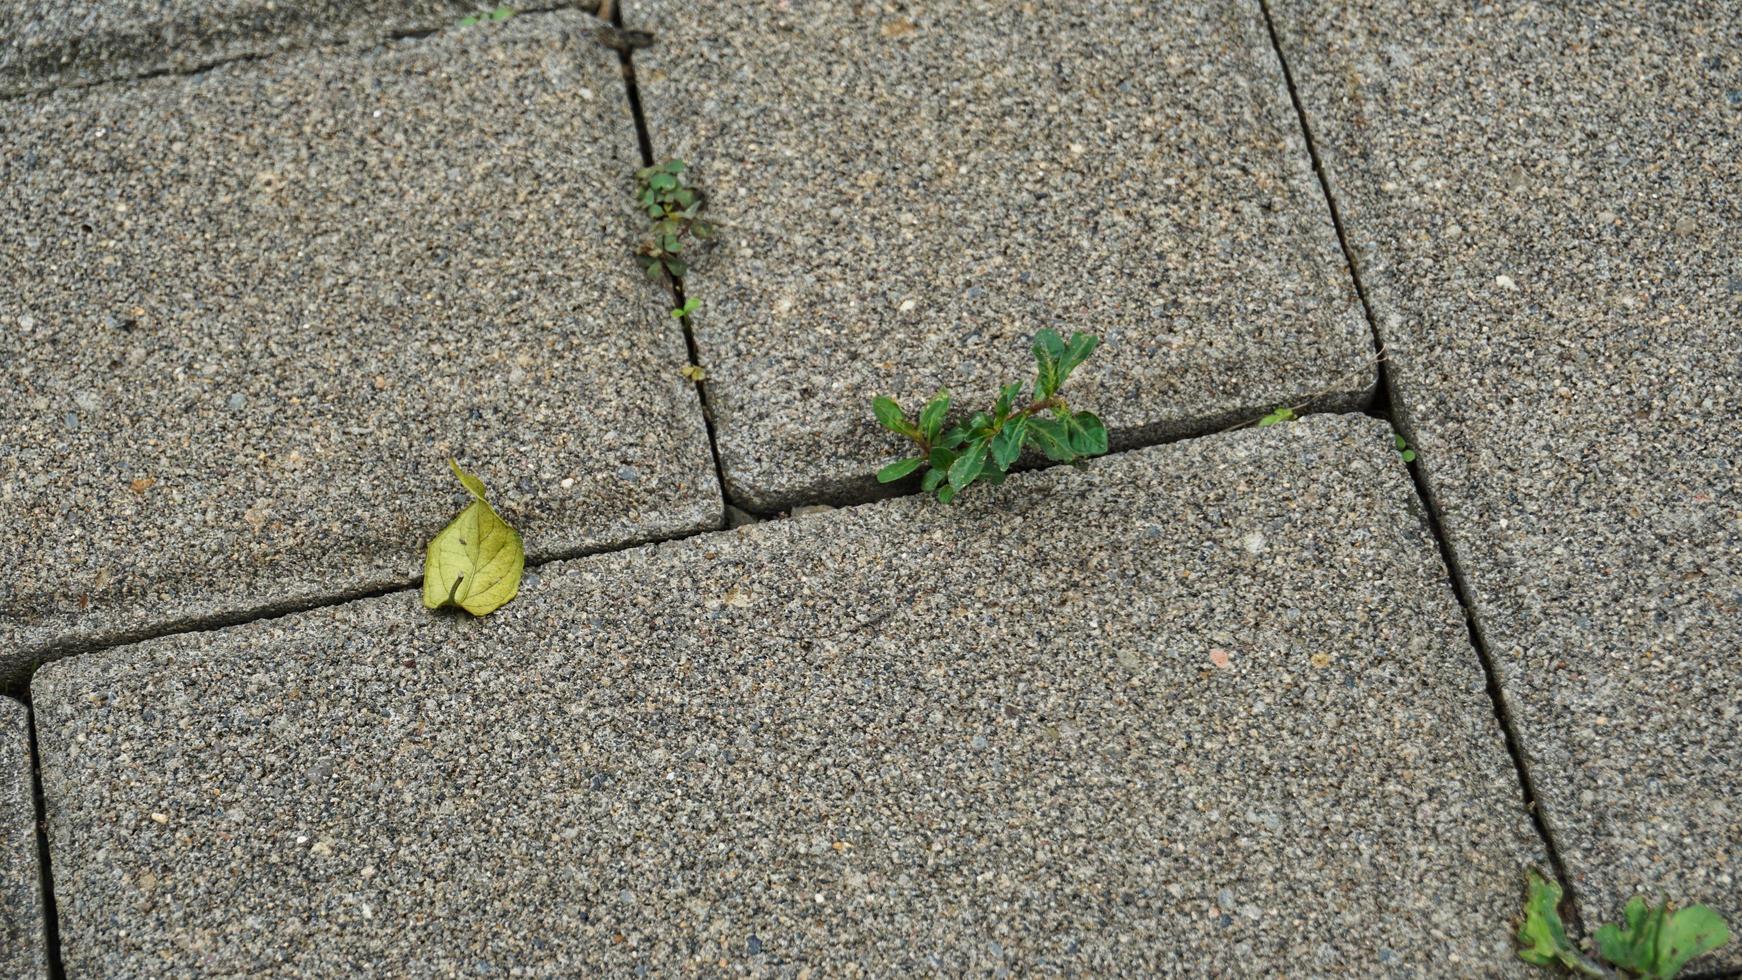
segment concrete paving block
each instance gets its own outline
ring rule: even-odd
[[[359,52],[288,56],[173,77],[10,100],[0,118],[0,332],[8,346],[0,378],[0,523],[16,530],[0,540],[0,674],[16,679],[45,655],[172,628],[407,585],[420,572],[424,542],[460,508],[463,494],[446,467],[451,455],[481,475],[535,558],[569,555],[721,526],[723,505],[680,330],[631,258],[637,223],[629,204],[639,153],[615,54],[597,46],[591,17],[568,12],[531,15]]]
[[[1119,446],[1222,428],[1317,394],[1323,406],[1358,406],[1375,381],[1372,344],[1257,3],[1018,3],[960,0],[894,8],[836,0],[699,5],[675,0],[628,0],[625,19],[656,32],[656,43],[636,53],[637,78],[656,156],[686,159],[724,229],[721,245],[695,256],[686,291],[702,302],[692,321],[705,367],[727,488],[740,506],[769,513],[808,503],[865,500],[877,491],[870,475],[902,447],[873,423],[868,400],[881,392],[911,405],[941,387],[989,405],[999,384],[1031,378],[1030,338],[1041,328],[1094,331],[1106,342],[1066,392],[1107,421]]]
[[[1632,894],[1705,902],[1742,925],[1742,593],[1742,481],[1736,459],[1742,431],[1742,11],[1735,3],[1617,3],[1468,8],[1407,0],[1283,1],[1272,6],[1393,364],[1397,400],[1466,578],[1547,817],[1588,921],[1615,920]],[[1718,964],[1742,965],[1742,943],[1732,943]]]
[[[47,945],[38,852],[37,819],[29,738],[29,712],[23,704],[9,698],[0,697],[0,784],[0,973],[8,977],[48,977]]]
[[[128,0],[12,0],[0,6],[0,96],[165,72],[189,72],[221,62],[316,46],[363,45],[452,26],[469,14],[496,6],[466,0]],[[537,5],[515,4],[522,9]]]
[[[1171,445],[1016,477],[948,508],[915,496],[546,566],[528,594],[483,621],[424,614],[407,593],[62,660],[33,680],[67,973],[204,972],[352,976],[363,965],[395,975],[771,973],[1046,972],[1219,975],[1523,975],[1508,938],[1526,864],[1541,859],[1465,627],[1385,425],[1367,418],[1318,416],[1296,424]]]

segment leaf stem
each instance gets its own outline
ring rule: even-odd
[[[1064,399],[1056,394],[1043,399],[1038,399],[1009,416],[1006,421],[1018,418],[1025,418],[1051,408],[1064,407],[1066,403]]]

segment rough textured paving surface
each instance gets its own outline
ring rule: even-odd
[[[656,154],[688,160],[726,230],[722,244],[696,258],[689,282],[727,486],[738,503],[764,512],[824,499],[865,499],[873,470],[902,448],[871,421],[869,397],[886,392],[911,405],[941,387],[989,403],[999,384],[1031,376],[1030,338],[1040,327],[1097,332],[1107,344],[1067,387],[1067,395],[1103,416],[1121,445],[1214,428],[1323,391],[1326,404],[1357,405],[1371,387],[1373,348],[1257,4],[934,2],[900,14],[845,0],[696,5],[678,0],[633,0],[623,6],[628,23],[657,28],[657,43],[635,55],[639,84]]]
[[[592,975],[750,969],[771,972],[1048,971],[1279,975],[1515,972],[1507,925],[1536,846],[1465,629],[1385,427],[1369,418],[1316,417],[1303,423],[1109,457],[1087,468],[1026,474],[950,509],[912,497],[552,565],[522,598],[484,621],[428,616],[404,594],[59,661],[33,681],[68,975],[122,975],[150,970],[350,976],[365,962],[416,975],[531,969]]]
[[[29,716],[24,704],[0,696],[0,974],[9,977],[48,977],[45,929],[38,855],[37,823],[29,741]]]
[[[595,43],[590,16],[552,12],[337,57],[307,55],[225,66],[206,73],[10,100],[0,125],[0,331],[10,351],[0,367],[0,525],[29,530],[0,538],[0,666],[16,676],[47,648],[114,639],[142,629],[407,583],[419,572],[424,543],[464,500],[445,462],[455,455],[481,476],[537,557],[720,526],[723,508],[695,390],[678,372],[687,359],[682,333],[626,253],[636,225],[627,201],[639,155],[615,56]]]
[[[1327,4],[1288,0],[1273,6],[1394,364],[1397,391],[1470,587],[1552,829],[1570,866],[1587,918],[1613,918],[1635,890],[1709,903],[1742,922],[1742,671],[1742,482],[1735,459],[1742,427],[1742,249],[1742,5],[1714,3],[1581,5],[1577,14],[1547,4],[1452,14],[1445,5],[1384,0]],[[1742,965],[1742,943],[1731,944],[1726,962]]]
[[[492,5],[463,0],[196,0],[9,0],[0,6],[0,95],[165,71],[188,71],[225,60],[317,45],[378,42],[399,35],[450,26],[469,13]]]

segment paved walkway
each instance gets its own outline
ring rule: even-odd
[[[0,9],[0,376],[1,674],[19,700],[0,703],[0,971],[10,976],[1159,973],[1190,975],[1521,975],[1509,938],[1527,866],[1559,874],[1588,930],[1636,893],[1706,903],[1741,924],[1742,488],[1733,457],[1742,435],[1742,10],[1716,3],[1462,10],[1407,0],[1180,4],[624,2],[617,16],[654,37],[627,65],[586,9],[533,10],[462,25],[471,5],[82,1]],[[900,448],[871,424],[869,396],[988,392],[1022,373],[1029,336],[1042,327],[1097,332],[1105,345],[1071,382],[1073,403],[1107,420],[1115,452],[1084,467],[1029,471],[947,507],[870,480]],[[481,474],[534,562],[520,598],[482,621],[424,612],[415,589],[425,543],[457,507],[448,456]],[[688,160],[724,235],[690,259],[687,321],[634,264],[633,174],[647,154]],[[1283,403],[1309,417],[1266,429],[1236,427]],[[1740,943],[1700,967],[1742,968]]]

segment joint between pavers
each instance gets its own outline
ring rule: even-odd
[[[406,582],[399,582],[306,599],[260,605],[241,610],[192,617],[155,626],[119,631],[93,639],[51,643],[30,652],[29,666],[24,672],[6,677],[4,692],[27,700],[31,681],[38,670],[47,664],[72,657],[97,653],[165,637],[216,630],[283,617],[404,591],[419,586],[421,578]]]
[[[419,575],[385,584],[305,599],[262,605],[243,610],[190,618],[155,627],[119,632],[97,639],[49,645],[33,652],[28,669],[0,680],[0,694],[9,694],[28,701],[30,684],[37,671],[47,664],[72,657],[101,653],[131,645],[174,636],[219,630],[311,612],[421,589],[423,578]],[[618,553],[650,545],[667,543],[719,531],[717,527],[687,531],[671,535],[639,537],[605,545],[554,550],[525,563],[525,571],[533,572],[547,565],[598,555]]]
[[[1442,511],[1419,461],[1405,464],[1454,593],[1464,615],[1472,647],[1483,671],[1486,688],[1508,753],[1514,765],[1527,814],[1545,850],[1553,874],[1566,896],[1571,932],[1580,937],[1586,935],[1576,888],[1561,856],[1550,822],[1544,813],[1527,762],[1464,571],[1446,529]],[[1330,176],[1319,153],[1307,112],[1290,68],[1268,0],[1257,0],[1304,142],[1352,282],[1376,347],[1376,395],[1369,413],[1387,421],[1400,436],[1414,443],[1414,431],[1399,415],[1400,400],[1396,396],[1395,379],[1387,363],[1385,341],[1361,277],[1358,258],[1350,244]]]
[[[27,714],[27,734],[35,819],[35,833],[38,863],[38,881],[41,921],[40,938],[44,945],[44,963],[48,980],[64,980],[65,975],[59,930],[58,909],[54,892],[46,804],[36,726],[34,705],[26,692],[22,698]]]
[[[625,43],[616,48],[621,65],[626,97],[632,115],[644,168],[654,166],[655,158],[650,129],[643,110],[634,64],[632,47]],[[721,458],[712,408],[704,377],[692,380],[702,414],[723,507],[738,507],[739,503],[729,491]],[[702,366],[698,343],[688,314],[683,314],[679,319],[690,364]],[[622,5],[611,0],[602,0],[595,15],[608,21],[614,30],[621,32],[625,29],[622,13]],[[674,310],[681,310],[687,305],[683,277],[667,275],[666,279]]]
[[[28,670],[7,678],[0,692],[28,701],[30,684],[36,672],[47,664],[74,657],[97,654],[140,643],[182,635],[226,629],[418,590],[422,584],[422,575],[387,584],[299,601],[268,604],[240,611],[192,618],[162,626],[115,633],[101,639],[53,645],[34,651]],[[603,546],[557,550],[526,562],[525,569],[531,573],[549,565],[595,556],[616,554],[652,545],[677,542],[704,535],[731,532],[730,528],[704,528],[671,535],[639,538]],[[1095,459],[1112,459],[1127,453],[1219,436],[1255,424],[1255,418],[1238,423],[1123,445]],[[760,521],[776,519],[778,514],[815,506],[853,506],[926,495],[917,489],[904,492],[895,490],[864,501],[830,498],[793,505],[784,511],[766,512],[740,508]],[[1049,462],[1013,465],[1012,474],[1036,472],[1073,464]],[[1300,415],[1340,414],[1337,407],[1306,411]]]

